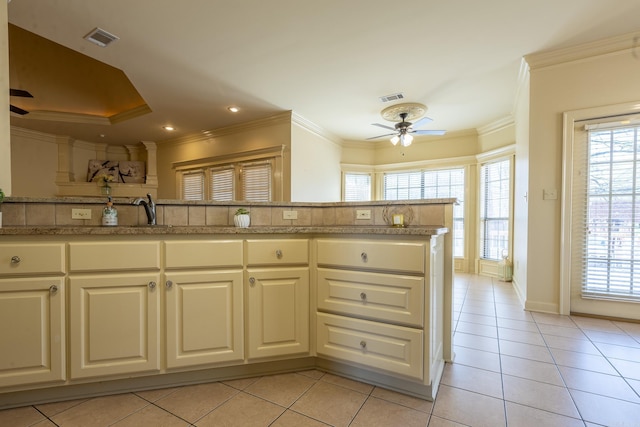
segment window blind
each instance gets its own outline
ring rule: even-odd
[[[196,170],[194,171],[190,171],[182,174],[182,198],[185,200],[204,200],[204,171],[200,170]]]
[[[639,142],[640,126],[620,126],[616,128],[609,126],[591,126],[586,139],[574,151],[574,162],[577,166],[572,188],[573,224],[572,232],[575,239],[584,243],[573,246],[573,276],[579,278],[583,297],[640,301],[640,175],[640,151]]]
[[[508,251],[509,245],[510,186],[510,160],[506,159],[481,165],[480,174],[480,258],[495,260],[502,260],[503,252]]]
[[[344,186],[344,201],[352,202],[355,201],[371,201],[371,174],[365,173],[345,173],[344,178],[345,181]]]
[[[271,187],[272,167],[270,162],[256,162],[254,163],[245,163],[241,165],[242,200],[251,201],[272,201]]]
[[[210,181],[209,185],[210,189],[210,199],[214,201],[230,201],[234,200],[234,192],[235,186],[234,184],[235,170],[233,166],[228,166],[221,168],[214,168],[210,169]]]

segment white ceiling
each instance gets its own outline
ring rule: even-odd
[[[400,2],[376,0],[248,0],[223,1],[205,0],[120,0],[98,1],[76,0],[12,0],[8,5],[8,22],[124,71],[153,112],[115,125],[66,125],[57,122],[55,131],[81,140],[128,144],[143,140],[159,141],[227,126],[291,110],[333,135],[344,140],[363,140],[384,132],[370,124],[384,122],[379,113],[385,106],[378,97],[401,91],[407,101],[427,104],[427,115],[435,120],[424,128],[456,131],[477,128],[511,115],[515,101],[521,57],[531,53],[584,43],[640,30],[640,0],[407,0]],[[82,38],[97,26],[121,38],[105,49],[90,43]],[[53,130],[40,121],[12,116],[13,125]],[[178,130],[169,136],[160,126],[171,122]],[[234,116],[225,107],[236,104],[243,110]]]

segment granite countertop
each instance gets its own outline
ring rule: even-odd
[[[0,236],[39,236],[47,236],[116,235],[186,235],[209,234],[234,235],[241,234],[366,234],[389,235],[409,235],[426,236],[443,234],[449,231],[446,227],[436,226],[412,226],[401,228],[385,226],[254,226],[247,228],[240,228],[232,226],[168,226],[164,225],[152,226],[13,226],[0,228]]]

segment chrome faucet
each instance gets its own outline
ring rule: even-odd
[[[145,198],[137,198],[131,203],[136,206],[141,205],[144,207],[147,217],[148,221],[148,225],[156,225],[156,206],[152,199],[151,194],[147,193],[148,202],[143,199]]]

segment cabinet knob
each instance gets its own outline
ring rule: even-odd
[[[149,288],[153,290],[154,288],[155,290],[156,285],[157,285],[155,281],[150,281],[148,285]]]
[[[367,297],[366,293],[362,292],[361,294],[360,292],[360,296],[361,300],[365,301],[367,298]]]
[[[251,287],[255,286],[255,279],[254,277],[250,277],[249,280],[250,286],[253,286]]]
[[[361,348],[364,349],[365,349],[367,345],[366,341],[362,340],[360,343]]]
[[[281,250],[279,249],[277,250],[276,251],[276,256],[279,260],[280,259],[283,257],[283,254]]]
[[[55,294],[58,290],[58,289],[57,285],[51,285],[49,289],[49,290],[51,294]]]
[[[11,264],[19,264],[21,262],[21,258],[18,256],[12,256],[11,260]]]
[[[165,284],[166,288],[169,289],[173,286],[173,282],[171,280],[167,280]]]
[[[361,254],[361,258],[364,263],[368,262],[368,256],[366,252],[362,252]]]

